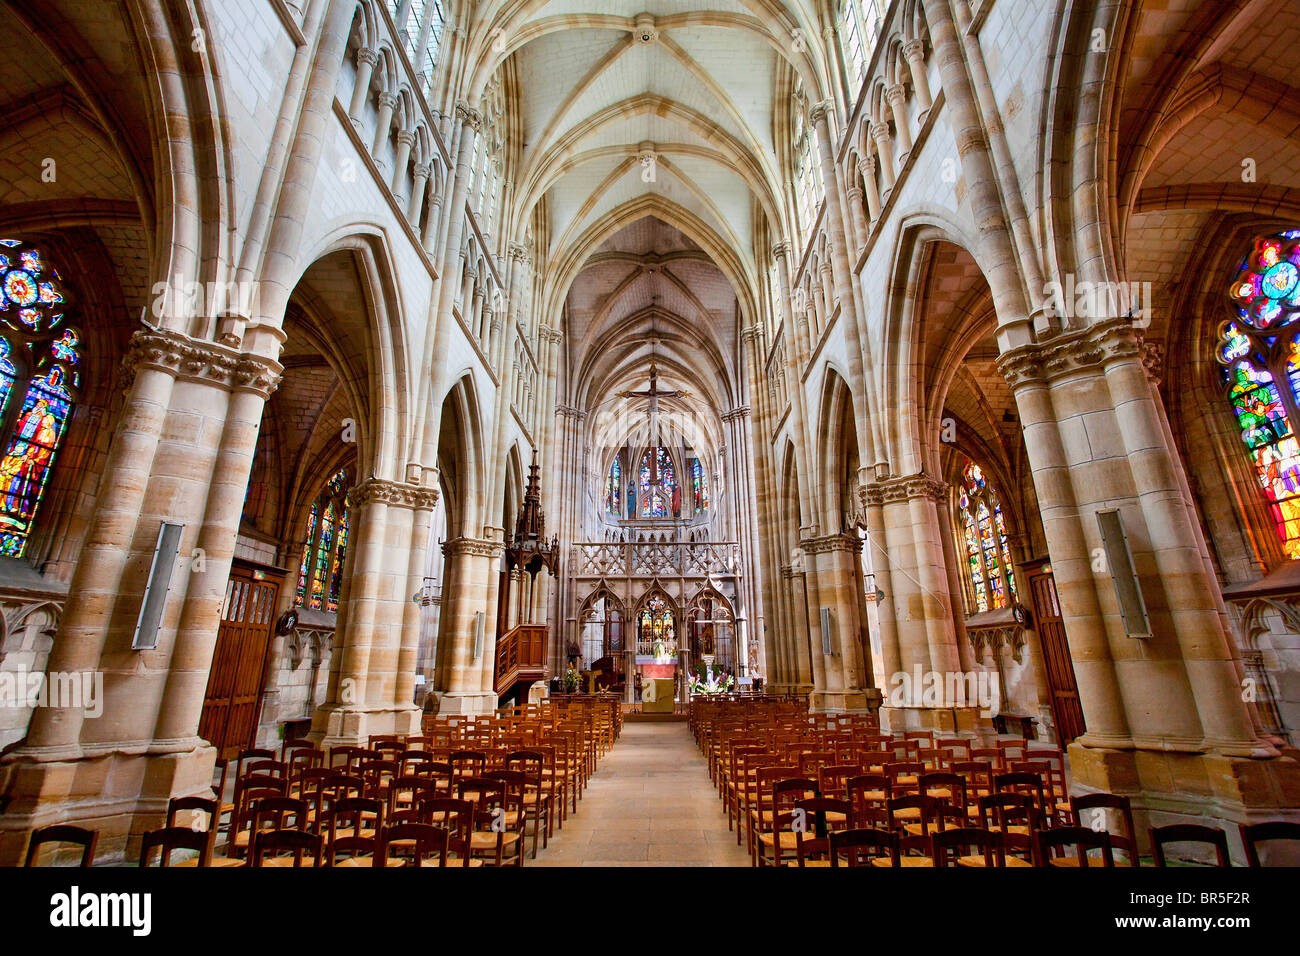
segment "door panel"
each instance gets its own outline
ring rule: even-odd
[[[1039,636],[1043,654],[1043,659],[1059,741],[1062,747],[1085,732],[1085,724],[1053,576],[1049,565],[1045,564],[1027,575],[1033,602],[1034,626]]]
[[[239,750],[253,746],[260,712],[267,654],[271,638],[279,585],[275,580],[255,580],[251,569],[233,567],[228,582],[198,734],[215,746],[223,757],[236,755]]]

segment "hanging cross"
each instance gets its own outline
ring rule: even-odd
[[[650,385],[648,390],[633,390],[616,393],[622,398],[647,398],[649,402],[648,415],[651,433],[648,437],[654,446],[660,443],[658,431],[658,398],[684,398],[689,393],[679,390],[659,390],[657,383],[658,374],[655,360],[651,358],[649,371]],[[650,486],[657,490],[659,486],[659,479],[657,455],[652,454],[650,464]]]

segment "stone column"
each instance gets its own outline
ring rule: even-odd
[[[919,39],[912,39],[903,44],[903,53],[907,63],[919,109],[924,112],[929,110],[933,102],[929,87],[924,58],[924,42]]]
[[[372,146],[372,154],[377,165],[384,166],[382,150],[389,137],[395,108],[398,104],[398,99],[394,94],[386,92],[380,94],[378,98],[378,122],[375,137]]]
[[[373,49],[363,47],[358,49],[356,53],[357,75],[354,89],[348,112],[350,119],[354,126],[360,128],[363,122],[363,111],[367,100],[373,74],[373,70],[378,58],[377,52]]]
[[[421,163],[414,167],[414,179],[412,192],[408,203],[407,218],[413,227],[418,230],[429,176],[431,171],[431,166],[427,163]]]
[[[865,188],[869,219],[873,224],[879,220],[881,213],[881,199],[876,178],[877,163],[874,157],[869,156],[859,162],[859,169],[862,175]]]
[[[868,236],[867,225],[864,218],[863,207],[864,195],[862,189],[855,184],[848,188],[847,193],[854,235],[854,240],[857,250],[865,247]]]
[[[1240,822],[1300,804],[1300,770],[1293,761],[1269,759],[1277,752],[1258,735],[1241,693],[1231,645],[1217,603],[1218,582],[1208,571],[1181,490],[1181,462],[1166,441],[1142,359],[1140,339],[1128,320],[1120,317],[1005,352],[998,363],[1017,399],[1087,730],[1069,747],[1076,786],[1131,794],[1140,819],[1156,823],[1212,817]],[[1111,573],[1096,556],[1103,553],[1096,514],[1118,509],[1146,608],[1148,637],[1133,637],[1120,614]]]
[[[857,587],[858,577],[854,568],[862,543],[854,536],[838,533],[805,540],[803,547],[810,564],[816,566],[822,603],[831,611],[831,655],[821,655],[822,668],[814,673],[821,679],[812,696],[811,707],[821,711],[862,711],[867,709],[869,699],[877,696],[870,693],[865,679],[869,670],[862,655],[865,620],[859,616],[860,598]],[[822,640],[818,631],[816,641]]]
[[[881,185],[881,195],[888,195],[892,189],[894,182],[894,155],[893,142],[888,125],[882,122],[870,124],[870,135],[877,145],[882,180]]]
[[[503,551],[501,542],[465,537],[448,540],[443,547],[446,560],[444,575],[443,604],[439,627],[438,672],[434,691],[439,701],[439,713],[490,714],[496,707],[496,695],[491,686],[495,662],[492,655],[494,626],[490,611],[495,607],[498,585],[496,565]],[[476,617],[479,612],[484,614],[481,643],[475,656]]]
[[[395,198],[401,199],[401,189],[409,161],[412,146],[414,142],[414,135],[411,131],[403,129],[396,134],[397,145],[396,156],[394,164],[392,183],[392,190]]]
[[[907,123],[906,106],[906,88],[901,84],[897,84],[888,88],[886,95],[895,123],[895,130],[898,147],[897,164],[900,170],[905,163],[912,147],[912,142]]]
[[[421,581],[424,562],[423,543],[428,537],[428,519],[436,502],[436,490],[370,477],[355,485],[347,494],[351,538],[331,660],[327,699],[315,713],[310,737],[328,747],[361,743],[374,733],[417,733],[420,715],[413,702],[414,671],[418,645],[418,610],[411,599],[412,562]],[[427,517],[417,521],[417,512]]]

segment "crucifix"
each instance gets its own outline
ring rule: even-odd
[[[617,393],[620,398],[648,398],[648,413],[649,431],[647,441],[651,449],[655,449],[662,444],[658,419],[660,398],[685,398],[689,393],[681,390],[660,390],[657,384],[658,374],[655,361],[652,356],[649,371],[650,385],[648,390],[638,390],[624,391]],[[652,451],[650,455],[650,470],[649,481],[651,493],[662,494],[657,453]]]

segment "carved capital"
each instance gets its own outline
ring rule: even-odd
[[[439,497],[438,487],[423,487],[411,484],[371,477],[361,481],[350,489],[346,496],[347,505],[351,508],[375,503],[417,510],[434,510]]]
[[[464,537],[459,537],[444,542],[442,548],[445,556],[464,555],[492,559],[502,554],[504,550],[504,543],[497,541]]]
[[[937,502],[943,500],[948,490],[948,484],[922,472],[915,475],[893,478],[875,482],[862,487],[859,492],[864,507],[911,500],[917,498],[929,498]]]
[[[563,332],[559,329],[550,326],[542,325],[539,330],[539,335],[542,340],[551,345],[557,345],[563,340]]]
[[[1105,320],[1081,330],[1064,333],[1045,342],[1027,345],[1011,350],[999,357],[997,367],[1012,389],[1031,382],[1049,382],[1071,374],[1090,369],[1100,370],[1109,365],[1123,360],[1140,360],[1146,363],[1141,336],[1128,317]]]
[[[564,405],[557,405],[556,411],[561,417],[578,422],[585,420],[586,416],[586,412],[580,408]]]
[[[748,342],[753,343],[759,341],[761,337],[762,330],[760,325],[756,324],[742,328],[741,335],[742,342]]]
[[[885,143],[890,142],[891,136],[888,124],[883,122],[871,123],[869,130],[871,137],[878,142]]]
[[[466,125],[473,129],[476,134],[481,130],[482,122],[482,118],[480,112],[462,101],[458,103],[455,108],[455,116],[461,123]]]
[[[395,138],[399,145],[410,147],[414,144],[415,137],[413,132],[403,129],[397,133]]]
[[[123,360],[120,388],[129,388],[138,369],[147,368],[167,372],[180,379],[205,382],[231,391],[249,391],[259,394],[265,399],[278,387],[284,368],[276,361],[239,350],[231,346],[192,338],[174,331],[146,329],[133,334],[128,351]]]
[[[522,243],[515,241],[510,241],[507,246],[507,252],[510,259],[527,264],[530,259],[529,253],[527,247]]]
[[[844,552],[857,553],[861,551],[863,542],[860,537],[844,532],[802,539],[800,545],[804,552],[810,554],[833,552]]]
[[[1142,360],[1149,379],[1155,385],[1159,385],[1163,376],[1163,368],[1165,357],[1163,344],[1154,342],[1143,342],[1142,347]]]
[[[858,168],[865,178],[874,178],[878,164],[874,155],[871,155],[859,160],[858,164]]]
[[[983,131],[977,127],[971,127],[961,131],[956,138],[956,143],[959,156],[964,157],[970,153],[979,150],[986,150],[987,146]]]
[[[905,60],[912,61],[924,58],[925,48],[924,42],[920,39],[915,38],[903,43],[902,50]]]
[[[751,407],[747,405],[742,406],[738,406],[722,414],[721,418],[724,422],[729,424],[741,421],[751,415]]]
[[[416,164],[413,168],[414,176],[416,180],[427,180],[431,172],[431,164],[426,163]]]
[[[833,109],[833,102],[828,98],[813,104],[809,110],[809,118],[812,123],[817,124],[829,122],[829,117]]]
[[[902,83],[889,87],[886,91],[886,99],[891,106],[901,106],[906,97],[906,88]]]
[[[396,108],[399,101],[397,95],[387,92],[382,92],[377,99],[378,103],[381,108],[386,107],[391,110]]]
[[[784,257],[788,256],[791,247],[789,242],[783,240],[776,243],[772,248],[772,253],[773,259],[778,261]]]
[[[378,58],[377,51],[371,48],[361,47],[356,51],[355,58],[357,65],[360,66],[364,64],[372,67],[377,64]]]

